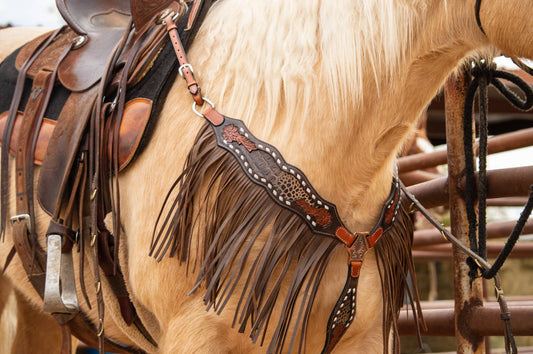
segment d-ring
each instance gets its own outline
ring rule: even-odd
[[[197,104],[196,102],[193,102],[192,107],[192,111],[193,109],[194,113],[203,118],[205,116],[199,112],[196,108]],[[203,100],[208,103],[211,107],[211,108],[215,108],[215,105],[208,99],[204,97],[202,97]]]

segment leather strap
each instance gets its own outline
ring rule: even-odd
[[[59,29],[54,32],[42,43],[37,47],[32,55],[23,63],[18,75],[14,93],[12,99],[6,124],[6,128],[4,131],[2,140],[5,146],[8,146],[11,138],[13,127],[15,123],[17,111],[22,97],[27,72],[35,60],[54,39],[61,31],[61,29]],[[0,211],[0,228],[1,238],[3,239],[6,225],[7,213],[7,197],[9,193],[9,149],[2,149],[1,156],[1,191],[0,196],[1,200]]]
[[[187,31],[191,30],[197,18],[203,0],[194,0],[189,14],[186,31]]]
[[[188,63],[186,55],[177,30],[177,27],[172,20],[169,15],[165,20],[167,28],[167,31],[169,35],[177,57],[180,67],[179,71],[180,73],[186,81],[188,89],[197,104],[201,106],[204,102],[199,85],[196,80],[193,73],[192,66]]]
[[[16,211],[19,216],[12,218],[14,244],[25,268],[32,282],[33,268],[37,271],[39,275],[37,284],[33,285],[42,290],[43,283],[40,275],[45,273],[45,263],[39,258],[35,259],[35,248],[38,247],[35,231],[34,214],[32,202],[33,180],[28,176],[33,164],[31,140],[36,123],[36,117],[41,114],[44,114],[46,95],[46,91],[52,78],[52,73],[48,71],[40,71],[34,79],[31,96],[26,108],[21,125],[21,129],[16,152]],[[28,190],[28,184],[32,185]],[[44,294],[40,291],[40,295]]]

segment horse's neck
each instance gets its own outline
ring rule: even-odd
[[[301,168],[324,198],[338,205],[342,218],[351,226],[358,229],[370,227],[389,191],[395,157],[403,140],[427,103],[435,94],[449,72],[474,44],[457,42],[461,30],[456,24],[466,20],[451,13],[449,18],[435,19],[436,13],[446,13],[442,9],[432,11],[413,2],[395,6],[393,1],[360,2],[356,1],[329,2],[327,7],[319,1],[259,1],[227,0],[215,5],[189,55],[206,95],[215,102],[222,113],[245,121],[254,134],[278,147],[287,161]],[[380,16],[379,11],[389,11],[390,17]],[[445,6],[440,1],[435,6]]]

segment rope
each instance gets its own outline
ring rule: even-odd
[[[488,152],[488,97],[487,90],[491,83],[512,105],[521,110],[529,110],[533,105],[533,89],[523,80],[514,74],[496,69],[495,63],[486,63],[483,59],[479,64],[474,66],[471,73],[474,78],[468,88],[465,99],[464,114],[464,145],[466,162],[465,171],[466,177],[465,200],[469,230],[468,234],[471,250],[485,259],[487,258],[486,245],[486,209],[487,187],[486,163]],[[531,212],[533,205],[533,193],[532,193],[524,210],[505,246],[500,253],[494,266],[481,272],[481,276],[487,279],[493,278],[509,255],[519,236]],[[479,133],[480,137],[479,146],[479,173],[477,182],[475,171],[475,158],[471,133],[473,129],[472,122],[472,110],[476,92],[479,92],[479,110],[480,114]],[[470,256],[467,261],[470,268],[469,275],[473,279],[479,277],[480,268]],[[523,92],[524,100],[508,88],[500,79],[504,79],[513,83]],[[478,200],[479,216],[476,216],[476,200]]]
[[[494,64],[481,61],[480,65],[475,65],[472,70],[473,79],[466,92],[464,111],[464,133],[463,137],[465,160],[466,158],[465,173],[466,184],[465,193],[465,200],[469,230],[470,249],[464,245],[438,222],[402,184],[401,188],[414,207],[436,228],[441,232],[445,239],[457,247],[468,256],[467,262],[470,268],[469,274],[472,281],[480,275],[487,279],[493,279],[495,286],[497,300],[499,304],[504,330],[506,353],[517,353],[517,347],[513,336],[511,324],[511,316],[503,292],[498,272],[511,252],[519,237],[533,209],[533,186],[532,184],[528,201],[506,243],[493,265],[487,263],[486,238],[486,209],[487,187],[486,161],[488,153],[488,86],[492,84],[513,106],[523,110],[529,110],[533,105],[533,89],[523,80],[517,76],[508,72],[497,70]],[[479,89],[480,130],[479,153],[479,181],[477,181],[475,167],[475,157],[472,138],[473,126],[472,116],[474,99]],[[513,83],[521,90],[525,98],[521,98],[504,85],[500,79],[504,79]],[[533,70],[518,59],[513,58],[516,64],[525,71],[533,75]],[[476,213],[476,199],[479,199],[479,219]]]

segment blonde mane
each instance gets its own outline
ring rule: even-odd
[[[314,106],[313,102],[327,105],[333,116],[347,114],[348,110],[362,108],[365,91],[372,87],[378,94],[383,82],[391,80],[409,52],[416,18],[420,18],[426,9],[424,5],[413,5],[410,1],[392,2],[387,0],[354,2],[347,0],[337,1],[309,0],[297,5],[276,6],[278,0],[250,2],[245,8],[239,5],[240,0],[228,0],[214,4],[212,13],[200,31],[202,53],[198,57],[198,64],[210,70],[199,75],[204,83],[205,92],[211,93],[212,99],[232,107],[232,102],[239,102],[238,109],[230,113],[236,116],[247,116],[259,109],[266,111],[265,121],[273,125],[279,123],[280,110],[283,116],[307,115]],[[227,18],[238,17],[239,21],[228,26]],[[217,83],[217,93],[212,92],[212,83]],[[242,98],[266,97],[261,101]],[[329,16],[335,21],[322,21]],[[242,84],[256,81],[256,85]],[[231,63],[241,63],[237,67]]]

